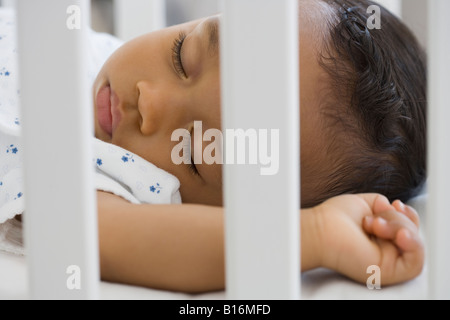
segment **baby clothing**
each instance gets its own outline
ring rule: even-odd
[[[15,36],[16,32],[15,27],[14,14],[11,9],[0,9],[0,225],[23,211],[24,204],[23,191],[22,156],[22,149],[20,145],[20,135],[19,92],[18,79],[17,56],[15,41]],[[2,237],[1,232],[0,235],[0,244]]]
[[[181,197],[179,191],[180,183],[178,179],[172,175],[150,163],[137,155],[130,152],[115,145],[110,144],[94,138],[94,157],[93,161],[97,171],[96,177],[96,186],[98,190],[110,192],[120,196],[132,203],[169,204],[181,204]]]
[[[23,187],[24,183],[22,149],[20,137],[21,131],[19,102],[20,95],[15,37],[15,12],[11,9],[0,9],[0,250],[20,255],[24,254],[21,223],[13,218],[25,211],[25,205]],[[94,153],[93,164],[95,168],[95,188],[99,190],[113,193],[135,204],[143,203],[162,204],[181,203],[181,197],[179,191],[180,184],[177,178],[162,170],[137,155],[117,146],[99,140],[93,137],[92,140]],[[89,50],[88,72],[86,76],[92,85],[105,60],[123,43],[111,35],[99,33],[90,30],[89,37]]]

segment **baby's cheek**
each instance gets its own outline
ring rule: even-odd
[[[181,183],[180,192],[182,196],[183,203],[188,203],[205,205],[214,206],[223,206],[222,191],[216,187],[206,183],[203,181],[190,181],[186,182],[180,181]]]

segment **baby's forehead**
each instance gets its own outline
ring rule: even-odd
[[[327,35],[329,34],[330,26],[337,21],[337,17],[334,8],[325,1],[321,0],[299,0],[299,23],[301,33],[309,33],[314,34],[318,41],[326,39]]]

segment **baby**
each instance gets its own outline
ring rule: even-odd
[[[425,178],[425,93],[426,89],[424,56],[410,32],[396,18],[386,11],[382,11],[383,29],[369,31],[365,25],[368,18],[366,11],[371,2],[362,1],[327,2],[319,1],[300,1],[301,22],[300,35],[302,44],[300,52],[301,72],[301,137],[302,207],[312,207],[333,196],[345,193],[377,192],[386,195],[391,201],[399,199],[405,202],[417,193]],[[180,127],[191,131],[194,121],[202,121],[204,131],[211,128],[220,129],[220,99],[218,39],[218,16],[144,36],[130,42],[117,51],[103,67],[94,86],[95,94],[112,90],[113,118],[102,108],[97,108],[96,136],[102,140],[118,145],[139,155],[180,179],[183,202],[222,205],[222,183],[220,166],[197,164],[178,166],[171,160],[171,151],[178,142],[171,142],[171,134]]]
[[[327,1],[299,0],[301,46],[300,51],[302,209],[301,221],[302,235],[302,271],[322,266],[335,270],[357,281],[366,282],[366,268],[373,264],[381,266],[383,284],[393,284],[413,278],[421,272],[424,260],[424,248],[418,233],[419,220],[415,211],[398,200],[406,201],[416,194],[425,180],[425,144],[426,72],[424,55],[413,36],[399,20],[384,9],[381,14],[383,25],[381,30],[369,30],[367,26],[369,1]],[[219,50],[219,17],[215,16],[161,30],[132,40],[114,53],[102,68],[94,85],[96,138],[131,151],[180,179],[181,205],[134,205],[114,195],[98,192],[99,209],[101,272],[103,279],[164,289],[192,292],[224,289],[222,178],[220,165],[196,164],[175,164],[171,158],[172,149],[180,142],[171,140],[172,132],[181,128],[191,132],[195,121],[202,121],[203,130],[221,128]]]
[[[414,278],[421,272],[424,261],[424,247],[419,235],[419,221],[417,213],[403,203],[416,194],[425,179],[425,129],[426,85],[424,56],[415,39],[402,23],[388,12],[382,9],[382,30],[369,30],[366,26],[370,1],[345,1],[299,0],[300,30],[301,151],[302,193],[301,207],[302,271],[320,267],[329,268],[360,282],[366,283],[368,265],[379,265],[382,285],[394,284]],[[165,204],[140,204],[113,192],[98,191],[98,207],[101,274],[103,280],[168,290],[191,292],[222,290],[225,285],[222,174],[220,165],[196,164],[175,164],[171,159],[172,151],[179,141],[172,141],[172,133],[179,128],[192,132],[194,121],[202,121],[202,130],[221,129],[219,50],[219,15],[164,29],[142,36],[123,45],[104,64],[94,83],[95,136],[102,141],[127,152],[127,160],[145,161],[176,178],[183,205],[168,200]],[[102,160],[97,158],[99,166],[103,166]]]

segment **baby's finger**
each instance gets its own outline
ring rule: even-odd
[[[403,202],[399,200],[395,200],[392,204],[396,210],[396,211],[400,212],[404,214],[406,214],[406,207]]]
[[[418,233],[411,232],[410,230],[405,228],[401,228],[397,233],[395,238],[395,242],[398,247],[405,253],[413,251],[417,251],[418,247],[422,245],[422,242]]]
[[[401,260],[399,260],[400,265],[397,271],[401,274],[409,274],[410,278],[419,275],[423,269],[425,252],[424,249],[424,245],[418,233],[414,233],[409,230],[405,229],[401,229],[397,234],[395,242],[396,246],[400,249],[401,253]]]
[[[386,272],[384,278],[385,284],[392,284],[409,280],[419,275],[423,269],[424,261],[424,245],[418,233],[411,232],[410,230],[403,228],[398,231],[394,241],[381,240],[379,241],[380,247],[383,253],[383,261],[386,262],[385,268],[394,272],[386,278]]]
[[[397,211],[402,213],[406,216],[419,228],[420,224],[420,219],[418,213],[411,207],[404,204],[399,200],[395,200],[392,204],[396,210]]]
[[[406,211],[405,215],[417,226],[418,229],[420,226],[420,219],[419,215],[415,209],[410,206],[406,205],[405,206]]]
[[[385,196],[379,195],[378,195],[373,202],[373,206],[372,209],[374,214],[395,209],[393,206]]]
[[[373,220],[372,226],[373,234],[377,236],[379,238],[389,240],[393,240],[395,236],[398,229],[398,225],[397,227],[393,227],[391,223],[390,225],[387,220],[382,217],[375,217]]]
[[[370,234],[374,234],[373,228],[373,224],[374,218],[373,216],[366,216],[363,221],[363,228],[365,231],[366,232]]]
[[[375,216],[372,225],[372,230],[373,234],[382,239],[391,240],[395,240],[397,233],[400,229],[405,228],[413,232],[417,232],[417,228],[413,222],[403,214],[393,210],[391,210],[379,214]]]

